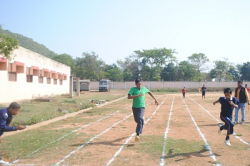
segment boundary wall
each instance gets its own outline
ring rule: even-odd
[[[201,88],[203,85],[204,83],[207,88],[212,87],[218,88],[221,87],[228,87],[233,88],[233,89],[237,87],[237,82],[176,82],[158,81],[143,81],[142,84],[142,86],[144,86],[148,88],[148,89],[163,88],[184,88],[182,87],[191,88]],[[130,89],[130,88],[135,86],[135,84],[132,80],[131,82],[112,82],[111,85],[111,89],[116,89],[125,90]],[[99,88],[99,82],[90,82],[90,90],[98,90]],[[250,82],[243,82],[243,85],[248,84],[248,87],[250,87]]]

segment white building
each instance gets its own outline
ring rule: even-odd
[[[12,52],[11,56],[13,60],[10,61],[0,56],[0,103],[9,103],[15,101],[26,99],[32,99],[36,97],[48,96],[69,93],[69,87],[70,67],[39,54],[19,46],[20,47]]]

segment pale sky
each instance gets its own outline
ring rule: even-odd
[[[83,52],[96,52],[102,60],[109,64],[115,63],[119,59],[123,60],[137,50],[160,48],[174,49],[179,53],[175,55],[181,62],[194,53],[204,53],[211,61],[218,60],[222,60],[222,57],[227,57],[230,62],[239,63],[250,61],[250,0],[141,0],[0,0],[0,23],[3,28],[30,38],[39,43],[44,45],[51,50],[59,54],[66,53],[72,55],[72,57],[80,57]]]

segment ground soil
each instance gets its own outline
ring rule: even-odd
[[[155,95],[158,99],[160,106],[155,105],[151,97],[147,94],[146,101],[145,121],[148,121],[144,126],[143,133],[140,137],[140,142],[135,142],[134,137],[125,143],[135,131],[136,124],[134,121],[131,108],[132,100],[125,99],[112,103],[117,109],[109,113],[116,113],[107,118],[92,124],[76,132],[69,138],[66,137],[57,142],[46,147],[34,154],[20,160],[17,164],[23,164],[52,165],[64,160],[59,164],[66,165],[89,165],[93,166],[102,165],[106,165],[111,159],[115,159],[109,165],[141,165],[160,165],[163,158],[166,165],[212,165],[216,163],[229,166],[250,166],[250,112],[246,105],[246,121],[244,125],[236,125],[234,128],[235,133],[241,136],[239,137],[249,144],[245,144],[232,135],[230,137],[232,146],[230,147],[224,144],[226,130],[222,134],[218,134],[218,124],[214,117],[220,121],[220,103],[214,106],[212,102],[218,99],[224,93],[206,93],[206,100],[202,100],[200,93],[187,93],[184,101],[181,94],[167,94]],[[170,149],[166,146],[166,151],[162,157],[162,152],[164,140],[164,133],[169,122],[169,127],[166,142],[168,147],[168,141],[175,140],[183,140],[187,142],[194,142],[205,144],[192,119],[191,115],[210,146],[211,150],[217,160],[215,162],[210,154],[210,151],[202,149],[195,151],[184,152],[184,147],[179,149],[180,153],[176,153],[175,147]],[[46,128],[48,130],[58,130],[67,128],[72,130],[85,125],[72,117],[66,120],[61,127],[51,125]],[[87,118],[92,122],[104,117],[104,115],[97,114]],[[124,145],[123,149],[118,154],[117,151]],[[168,122],[170,114],[172,118]],[[31,130],[37,130],[36,126]],[[153,147],[147,150],[147,146]],[[203,110],[206,109],[211,115]],[[117,153],[117,157],[113,157]],[[195,101],[201,105],[196,104]]]

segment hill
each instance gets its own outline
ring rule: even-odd
[[[25,48],[38,53],[47,57],[51,58],[57,55],[56,53],[50,50],[45,46],[36,42],[32,39],[24,36],[20,34],[14,33],[8,30],[2,30],[2,34],[3,33],[12,37],[18,40],[19,45]]]

